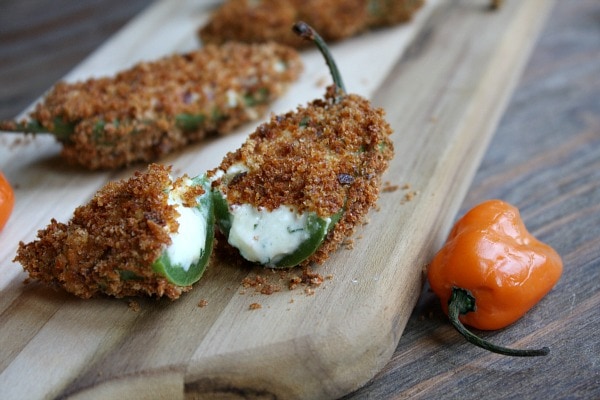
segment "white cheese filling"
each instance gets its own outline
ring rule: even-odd
[[[173,205],[179,214],[177,221],[179,225],[178,231],[170,235],[172,243],[165,249],[169,258],[172,266],[178,266],[188,271],[190,266],[198,262],[204,251],[204,247],[206,242],[207,222],[206,215],[195,207],[186,207],[182,204],[181,195],[181,191],[185,190],[193,183],[188,179],[183,187],[176,188],[170,191],[168,200],[168,204]]]
[[[291,206],[281,206],[273,211],[269,211],[263,208],[257,209],[247,204],[230,206],[231,220],[231,227],[228,238],[228,242],[239,250],[241,255],[248,260],[266,265],[273,265],[286,256],[297,250],[300,245],[310,237],[310,233],[307,228],[308,214],[299,213]]]

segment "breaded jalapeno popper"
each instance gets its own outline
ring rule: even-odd
[[[257,128],[237,151],[227,154],[220,166],[196,178],[171,178],[169,168],[153,164],[146,172],[139,172],[129,179],[108,184],[99,190],[89,203],[76,209],[67,225],[53,220],[47,228],[39,231],[37,240],[28,244],[20,243],[15,261],[20,262],[31,277],[84,298],[102,293],[116,297],[146,295],[176,299],[201,277],[211,256],[216,225],[226,238],[228,248],[234,248],[249,261],[275,268],[322,263],[360,223],[377,200],[382,175],[393,155],[390,125],[385,121],[383,110],[372,107],[368,100],[346,92],[338,70],[323,40],[307,24],[299,23],[293,26],[299,35],[314,41],[323,54],[333,76],[334,84],[328,88],[324,97],[286,114],[275,116]]]
[[[47,228],[39,231],[37,240],[27,244],[20,243],[15,261],[19,261],[32,278],[65,290],[82,298],[90,298],[101,293],[117,297],[144,295],[176,299],[184,292],[190,290],[192,284],[200,279],[211,256],[214,237],[214,213],[209,181],[203,176],[192,178],[185,176],[175,179],[171,178],[169,168],[153,164],[144,172],[138,172],[131,178],[116,182],[110,182],[96,193],[89,203],[76,209],[70,221],[66,224],[52,220]]]
[[[207,24],[199,29],[198,33],[203,43],[223,43],[228,41],[255,42],[275,41],[299,48],[306,43],[291,33],[289,27],[299,20],[307,21],[325,40],[334,41],[350,37],[372,28],[392,25],[408,21],[424,3],[425,0],[262,0],[229,0],[218,9]]]
[[[393,155],[393,145],[390,140],[391,128],[384,118],[384,111],[372,107],[369,101],[357,95],[346,93],[338,70],[322,38],[305,23],[297,23],[293,29],[302,37],[313,40],[322,52],[333,76],[334,85],[329,87],[323,99],[319,99],[284,115],[273,116],[270,121],[260,125],[237,151],[228,154],[218,168],[208,173],[213,188],[217,227],[245,259],[270,267],[279,268],[323,262],[351,234],[377,200],[381,177]]]
[[[302,68],[300,57],[294,49],[275,44],[250,45],[230,43],[219,47],[210,45],[197,51],[165,57],[154,62],[142,62],[112,77],[96,78],[74,83],[59,82],[37,106],[26,121],[7,121],[0,123],[0,130],[33,133],[52,133],[63,146],[62,155],[67,161],[91,169],[118,168],[132,163],[153,161],[209,134],[224,134],[243,123],[260,118],[267,110],[268,104],[283,93],[289,84],[297,79]]]

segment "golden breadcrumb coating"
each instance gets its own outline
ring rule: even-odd
[[[257,0],[229,0],[215,12],[208,24],[200,28],[198,32],[203,43],[223,43],[228,41],[257,42],[275,41],[294,47],[305,47],[308,43],[300,39],[291,32],[291,26],[298,21],[304,21],[313,27],[326,41],[337,41],[373,28],[401,23],[410,20],[415,12],[424,5],[424,0]]]
[[[174,55],[152,62],[142,62],[112,77],[97,78],[75,83],[58,83],[32,113],[30,118],[55,132],[57,121],[73,133],[55,135],[64,145],[62,154],[68,161],[91,169],[116,168],[140,161],[150,162],[211,134],[224,134],[243,123],[259,118],[266,112],[269,103],[282,94],[290,83],[297,79],[302,69],[301,59],[295,50],[276,44],[249,45],[238,43],[230,43],[221,47],[211,46],[182,55]]]
[[[76,209],[72,218],[66,225],[53,219],[47,228],[39,231],[37,240],[27,244],[21,242],[15,260],[21,263],[30,276],[52,286],[60,287],[81,298],[89,298],[102,293],[117,297],[144,295],[176,299],[191,288],[172,285],[167,279],[153,271],[152,264],[171,242],[170,234],[178,231],[178,213],[174,206],[168,204],[168,189],[183,184],[184,177],[172,182],[169,175],[170,168],[154,164],[144,172],[137,172],[129,179],[109,183],[97,192],[89,203]],[[195,186],[186,197],[186,202],[204,193],[201,186]]]
[[[257,208],[275,209],[282,205],[294,206],[300,212],[314,212],[322,218],[330,217],[344,208],[343,215],[317,252],[301,264],[306,265],[312,262],[323,263],[346,237],[350,236],[376,202],[383,173],[393,155],[393,145],[389,137],[392,131],[385,119],[383,110],[373,108],[369,101],[357,95],[344,95],[339,102],[335,100],[335,88],[330,86],[324,100],[320,99],[285,115],[273,116],[270,121],[258,127],[238,150],[227,155],[218,169],[209,172],[209,176],[218,177],[218,170],[227,171],[232,165],[243,164],[249,170],[240,173],[224,183],[222,176],[214,180],[213,185],[223,192],[229,204],[249,204]]]

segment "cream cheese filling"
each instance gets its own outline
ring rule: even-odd
[[[167,254],[173,266],[178,266],[188,272],[190,266],[198,262],[205,250],[204,248],[206,241],[207,223],[206,216],[197,207],[185,207],[182,203],[181,197],[183,193],[192,183],[189,178],[182,187],[175,188],[169,192],[168,204],[174,206],[179,215],[177,219],[179,226],[178,231],[169,235],[172,242],[166,249]]]
[[[265,265],[274,265],[284,257],[296,251],[302,243],[309,239],[311,234],[308,229],[308,213],[298,213],[294,207],[283,205],[271,211],[264,208],[256,208],[247,204],[230,206],[231,224],[228,239],[229,244],[237,248],[245,259]]]

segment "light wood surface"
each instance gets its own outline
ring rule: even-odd
[[[318,272],[334,275],[310,297],[300,290],[280,292],[270,296],[241,293],[239,283],[250,271],[217,265],[192,293],[174,304],[140,300],[140,312],[129,310],[125,301],[102,299],[86,302],[34,285],[24,286],[5,244],[31,237],[53,216],[64,220],[106,180],[129,175],[131,171],[98,175],[60,168],[52,140],[43,140],[2,153],[2,169],[17,183],[18,209],[1,237],[0,264],[10,272],[2,278],[1,320],[1,392],[51,398],[62,395],[108,398],[129,393],[138,398],[145,393],[152,397],[218,392],[232,396],[336,397],[358,387],[383,367],[372,382],[348,397],[432,396],[451,393],[456,396],[478,398],[489,388],[504,387],[501,377],[508,376],[514,382],[533,382],[522,376],[534,362],[541,368],[543,361],[521,363],[473,351],[452,333],[430,293],[424,293],[392,358],[388,363],[421,287],[421,271],[453,220],[524,62],[549,2],[515,2],[497,15],[487,15],[479,2],[441,2],[420,29],[417,40],[400,63],[392,63],[382,80],[371,85],[368,93],[362,85],[354,87],[385,108],[394,127],[397,155],[387,178],[393,184],[409,183],[419,192],[413,201],[403,202],[403,190],[381,194],[380,211],[372,214],[370,223],[361,230],[352,251],[342,250]],[[541,156],[503,172],[518,155],[527,156],[526,148],[513,150],[514,142],[503,143],[504,153],[491,146],[480,172],[478,190],[472,190],[460,210],[486,196],[503,197],[525,209],[526,222],[534,220],[533,230],[555,246],[561,241],[552,228],[572,225],[548,222],[536,207],[551,211],[565,196],[549,204],[543,189],[551,182],[545,174],[535,173],[546,160]],[[561,321],[541,306],[523,322],[496,337],[520,345],[548,342],[552,320],[560,334],[561,322],[592,315],[598,296],[583,299],[585,292],[594,293],[593,279],[579,286],[568,276],[557,290],[564,305],[580,305],[577,314],[562,313]],[[593,224],[559,251],[596,278],[598,256]],[[586,381],[568,374],[578,384],[569,386],[566,373],[562,381],[574,394],[591,395],[597,388],[597,341],[581,350],[580,362],[587,366]],[[587,133],[551,152],[571,161],[581,154],[581,143],[597,138],[592,101],[582,114]],[[585,153],[587,174],[562,178],[565,186],[581,183],[579,193],[597,199],[598,187],[594,175],[593,153]],[[200,146],[169,159],[184,171],[195,167],[206,146]],[[581,219],[598,214],[592,204],[569,215],[585,227]],[[525,174],[538,190],[532,198],[519,184],[519,173]],[[518,127],[539,127],[544,122],[528,121],[516,108]],[[210,146],[234,146],[244,137],[241,131],[238,136]],[[463,391],[458,385],[476,381],[475,391]],[[533,397],[535,390],[523,383],[518,388]],[[586,92],[589,100],[597,88],[591,80]],[[251,301],[263,304],[260,310],[248,311]],[[536,139],[542,151],[554,147]],[[205,308],[196,307],[201,298],[209,300]],[[504,180],[512,182],[512,190],[498,184]],[[587,327],[597,326],[598,319],[590,318]],[[72,187],[86,188],[74,196]],[[43,354],[53,357],[43,362]]]

